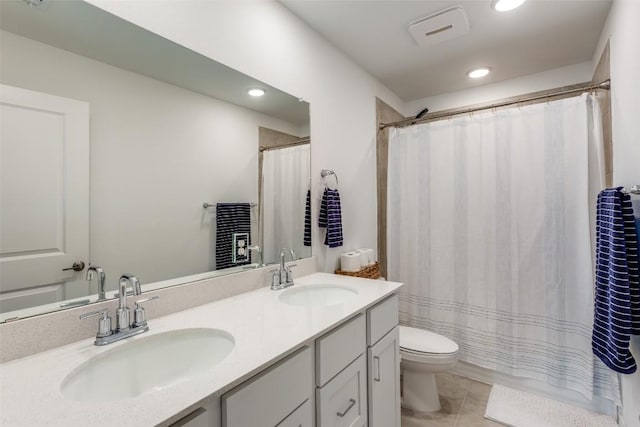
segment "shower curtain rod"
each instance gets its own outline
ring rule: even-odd
[[[610,90],[611,85],[609,79],[598,84],[592,85],[584,85],[570,89],[561,90],[540,95],[525,97],[510,101],[500,102],[484,106],[465,108],[454,111],[447,111],[428,113],[419,119],[411,118],[389,123],[379,123],[379,130],[383,130],[389,127],[405,127],[420,123],[437,119],[476,112],[491,109],[519,104],[568,94],[586,92],[599,89]]]
[[[279,149],[291,147],[299,145],[309,144],[310,142],[310,138],[301,138],[301,139],[295,142],[272,147],[260,147],[259,150],[260,152]]]

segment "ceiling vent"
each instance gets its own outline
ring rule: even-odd
[[[449,8],[412,22],[409,26],[409,31],[419,45],[432,45],[456,38],[464,35],[469,32],[469,23],[464,9],[460,6]]]

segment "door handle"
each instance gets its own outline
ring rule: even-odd
[[[84,270],[85,266],[85,263],[82,261],[75,261],[71,267],[65,268],[61,270],[63,271],[67,271],[72,270],[78,272]]]
[[[378,356],[374,356],[373,358],[374,364],[374,370],[375,372],[374,381],[379,382],[380,380],[380,359]]]
[[[338,411],[336,416],[343,417],[352,409],[352,407],[355,405],[356,401],[355,399],[351,398],[349,400],[349,406],[342,412]]]

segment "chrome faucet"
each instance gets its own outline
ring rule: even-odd
[[[279,290],[294,285],[292,274],[290,268],[296,265],[285,266],[285,255],[289,253],[293,262],[297,259],[294,251],[289,249],[283,248],[280,253],[280,261],[279,270],[272,270],[272,275],[271,290]]]
[[[89,281],[93,280],[94,276],[94,272],[97,276],[98,280],[98,301],[102,301],[106,299],[105,290],[105,286],[106,276],[102,268],[94,265],[90,265],[87,270],[86,276],[86,280]]]
[[[130,327],[130,311],[127,305],[127,283],[131,284],[133,291],[133,295],[141,295],[141,288],[139,280],[134,276],[130,274],[124,274],[120,276],[119,283],[119,306],[116,312],[116,331],[127,331]]]
[[[141,295],[141,287],[140,282],[136,276],[129,274],[122,274],[119,280],[119,305],[116,311],[116,326],[112,331],[111,326],[111,321],[108,308],[97,311],[81,314],[80,319],[84,319],[96,316],[100,316],[98,333],[96,335],[95,345],[106,345],[148,331],[149,327],[145,318],[144,308],[140,304],[159,298],[158,296],[142,299],[135,302],[136,308],[134,312],[134,321],[130,322],[130,310],[127,305],[127,284],[130,284],[133,290],[133,295]]]

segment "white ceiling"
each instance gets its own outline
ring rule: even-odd
[[[576,63],[591,60],[611,4],[611,0],[528,0],[520,8],[500,14],[491,8],[491,0],[442,1],[438,0],[397,1],[393,0],[324,0],[280,0],[285,6],[404,100],[409,101],[471,87],[501,81]],[[419,46],[408,33],[409,23],[438,11],[461,4],[469,18],[470,32],[459,38],[431,46]],[[489,65],[494,69],[488,78],[472,81],[465,75],[468,70],[479,65]]]

